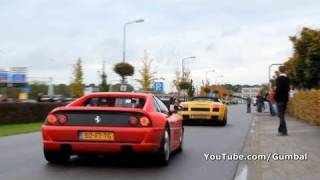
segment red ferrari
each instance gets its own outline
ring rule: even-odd
[[[168,163],[170,155],[173,151],[181,151],[183,144],[183,132],[182,117],[173,111],[169,111],[162,101],[151,94],[137,93],[124,93],[94,93],[82,97],[64,107],[59,107],[51,111],[48,115],[42,128],[42,132],[44,149],[44,155],[47,161],[51,163],[60,163],[67,162],[72,155],[91,153],[97,154],[129,152],[138,153],[151,153],[156,154],[157,160],[164,165]]]

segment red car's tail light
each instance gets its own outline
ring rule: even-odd
[[[134,116],[130,116],[129,119],[129,124],[132,126],[138,126],[139,124],[139,119],[138,118]]]
[[[60,114],[56,115],[57,118],[59,123],[61,124],[59,125],[65,125],[67,123],[68,119],[68,117],[67,116],[62,114]]]
[[[65,115],[61,114],[51,114],[47,116],[47,124],[50,125],[65,125],[67,123],[68,119],[69,118]]]
[[[140,120],[140,125],[144,127],[150,126],[151,124],[151,122],[149,118],[145,116],[141,116],[143,117],[140,117],[139,122]]]
[[[47,123],[51,125],[56,125],[58,121],[57,117],[55,115],[51,114],[49,115],[48,115],[47,119]]]

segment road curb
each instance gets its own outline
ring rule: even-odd
[[[250,127],[248,129],[246,133],[245,139],[242,144],[241,151],[242,154],[244,151],[245,146],[247,142],[248,138],[253,127],[252,128],[252,123],[254,119],[254,114],[251,114],[250,121]],[[233,177],[232,179],[235,180],[237,176],[238,175],[239,175],[241,171],[240,170],[241,165],[241,161],[238,161],[236,167],[235,166],[236,171],[235,169]]]

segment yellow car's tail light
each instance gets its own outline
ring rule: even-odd
[[[219,112],[219,108],[213,108],[212,111],[215,112]]]

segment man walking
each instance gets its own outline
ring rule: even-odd
[[[279,127],[278,129],[279,135],[283,135],[285,136],[288,134],[287,131],[286,123],[285,118],[285,112],[288,100],[290,87],[289,84],[289,79],[285,73],[285,69],[284,66],[280,66],[279,69],[280,74],[276,80],[276,87],[275,98],[277,106],[279,119],[280,119]]]

